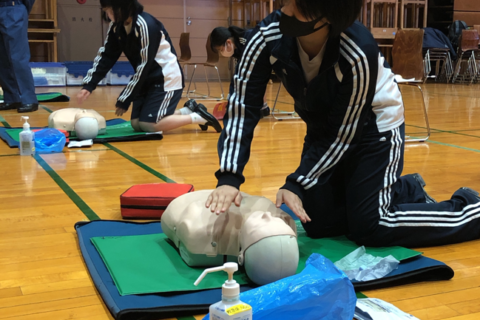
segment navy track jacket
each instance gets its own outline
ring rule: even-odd
[[[218,186],[229,185],[239,188],[245,179],[242,173],[250,155],[250,148],[255,127],[260,119],[264,93],[273,69],[295,101],[295,109],[308,126],[300,165],[296,171],[288,176],[286,183],[282,188],[290,190],[303,199],[303,192],[318,183],[326,183],[335,165],[346,156],[348,150],[366,133],[362,131],[365,121],[372,116],[376,118],[376,130],[383,132],[395,129],[404,122],[402,99],[393,74],[379,52],[377,44],[370,32],[360,23],[356,22],[337,38],[330,37],[326,45],[326,51],[318,74],[308,85],[301,65],[296,39],[282,35],[279,29],[280,11],[276,11],[263,20],[253,31],[248,33],[248,39],[232,82],[227,111],[224,120],[224,127],[218,143],[220,168],[216,173]]]
[[[162,23],[146,12],[141,12],[132,22],[132,29],[128,36],[123,25],[111,22],[104,46],[99,51],[92,67],[83,81],[83,88],[91,92],[114,65],[123,51],[135,70],[135,74],[120,95],[115,106],[127,110],[130,104],[138,95],[143,94],[150,85],[160,85],[160,89],[164,91],[178,90],[184,88],[183,74],[170,38]]]

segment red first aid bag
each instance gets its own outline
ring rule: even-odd
[[[164,183],[156,183],[152,184],[144,184],[132,186],[120,196],[121,208],[121,214],[123,218],[130,219],[160,219],[163,213],[172,200],[186,193],[194,191],[194,186],[190,184]]]

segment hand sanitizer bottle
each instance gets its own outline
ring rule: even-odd
[[[22,116],[21,118],[26,121],[23,125],[23,130],[20,134],[20,147],[19,145],[20,151],[20,155],[34,155],[35,153],[34,132],[30,131],[30,126],[28,122],[29,117],[27,116]]]
[[[207,273],[219,271],[224,271],[228,273],[228,279],[222,286],[222,299],[221,301],[210,306],[209,311],[211,320],[252,320],[252,309],[250,305],[244,303],[239,299],[240,289],[239,285],[233,278],[233,273],[239,269],[237,263],[226,263],[221,267],[212,268],[204,270],[204,271],[196,281],[194,284],[197,286]]]

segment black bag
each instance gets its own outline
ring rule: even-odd
[[[438,48],[445,49],[449,49],[450,55],[452,60],[454,61],[457,59],[457,55],[448,37],[438,29],[428,27],[424,28],[424,32],[423,49],[433,49]]]
[[[459,40],[462,34],[462,30],[464,30],[468,28],[467,24],[463,21],[459,20],[456,20],[449,26],[448,31],[448,37],[452,44],[455,50],[457,49],[459,44]]]

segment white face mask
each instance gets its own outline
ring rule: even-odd
[[[229,58],[233,56],[234,52],[233,43],[226,41],[225,46],[224,44],[223,50],[220,50],[220,54],[225,57]]]

